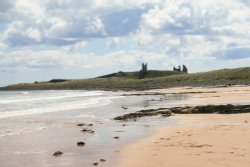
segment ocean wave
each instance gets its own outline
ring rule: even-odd
[[[16,110],[12,111],[7,111],[1,112],[0,118],[6,118],[10,117],[19,116],[29,115],[47,113],[52,112],[63,111],[79,109],[94,107],[103,106],[112,103],[112,99],[119,98],[121,98],[121,96],[107,96],[103,97],[95,97],[89,98],[85,100],[78,100],[80,99],[73,101],[65,101],[62,103],[53,103],[50,105],[41,104],[35,108],[29,109]]]
[[[39,101],[59,100],[61,99],[72,98],[86,97],[95,96],[99,96],[103,95],[103,93],[98,91],[94,91],[90,92],[67,92],[63,93],[53,92],[41,94],[31,94],[28,92],[22,92],[22,94],[28,95],[30,96],[22,96],[18,95],[7,97],[3,99],[0,99],[0,104],[4,104],[19,103],[29,102],[32,101],[32,102]]]

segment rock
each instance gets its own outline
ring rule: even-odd
[[[100,162],[105,162],[107,160],[104,159],[100,159]]]
[[[86,126],[93,126],[93,124],[91,123]]]
[[[248,121],[246,120],[243,122],[248,123]]]
[[[116,136],[112,138],[116,139],[119,139],[121,137],[118,136]]]
[[[86,124],[82,123],[78,123],[80,124],[77,124],[77,126],[84,126]]]
[[[126,126],[126,124],[122,124],[122,126]]]
[[[94,166],[97,166],[98,164],[98,162],[93,163]]]
[[[53,156],[57,157],[63,155],[63,152],[59,151],[55,151],[57,152],[53,153]]]
[[[81,130],[82,132],[93,133],[95,132],[93,130],[84,128],[84,129]]]
[[[85,146],[85,143],[83,142],[77,142],[77,146]]]
[[[127,110],[128,108],[123,106],[120,108]]]
[[[154,109],[142,110],[136,112],[130,113],[120,116],[114,118],[114,120],[126,121],[127,120],[132,120],[136,121],[137,118],[148,116],[153,116],[160,115],[164,117],[168,117],[173,115],[174,114],[208,114],[212,113],[223,114],[227,114],[246,113],[250,113],[250,105],[234,105],[229,104],[225,105],[215,105],[195,106],[193,107],[189,106],[183,107],[163,108]]]

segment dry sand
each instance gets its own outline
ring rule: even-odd
[[[212,88],[214,87],[208,88],[202,88],[204,87],[197,88],[183,87],[177,88],[163,89],[159,89],[146,91],[146,92],[159,93],[187,94],[192,97],[192,98],[185,101],[180,101],[176,103],[183,103],[193,105],[191,104],[197,105],[195,104],[204,105],[211,104],[226,103],[230,104],[231,103],[250,103],[250,86],[234,86],[232,87],[218,87]]]
[[[121,157],[115,167],[198,167],[250,167],[250,114],[235,114],[229,115],[207,114],[201,114],[197,115],[176,115],[170,118],[177,120],[178,124],[166,127],[161,127],[157,129],[155,135],[146,138],[126,146],[121,152]],[[250,103],[250,87],[230,87],[226,88],[199,88],[191,89],[181,88],[158,90],[154,90],[154,92],[190,93],[203,91],[208,93],[202,93],[194,94],[194,98],[189,99],[185,101],[185,104],[193,104],[236,103]]]

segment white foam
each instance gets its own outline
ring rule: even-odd
[[[17,131],[19,130],[9,130],[4,133],[5,134],[0,134],[0,137],[4,137],[9,136],[22,134],[27,133],[33,133],[33,132],[42,130],[46,128],[47,127],[38,127],[34,129],[24,129]]]
[[[104,97],[95,97],[89,98],[86,100],[78,100],[67,102],[67,101],[63,103],[53,103],[53,105],[51,105],[45,106],[41,105],[38,107],[31,109],[24,109],[20,110],[10,111],[1,112],[0,118],[5,118],[17,116],[21,116],[28,115],[45,113],[61,111],[65,111],[70,110],[87,108],[101,106],[107,105],[113,102],[112,101],[111,99],[118,98],[120,98],[120,96],[106,96]]]
[[[31,102],[38,101],[42,101],[47,100],[45,101],[56,100],[70,98],[84,97],[93,96],[98,96],[103,95],[103,93],[99,91],[94,91],[92,92],[71,92],[61,93],[55,92],[55,95],[53,95],[53,92],[51,92],[48,94],[39,95],[39,94],[27,96],[22,96],[8,97],[4,99],[0,99],[0,104],[20,103],[28,102],[33,101]],[[22,94],[29,95],[29,92],[22,92]]]

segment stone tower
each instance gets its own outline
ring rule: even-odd
[[[147,73],[147,63],[142,63],[142,68],[139,73],[139,78],[143,79],[144,78],[146,77]]]
[[[143,72],[147,72],[147,63],[142,63],[142,67],[141,71]]]
[[[188,73],[188,70],[186,66],[184,64],[182,67],[182,72]]]

